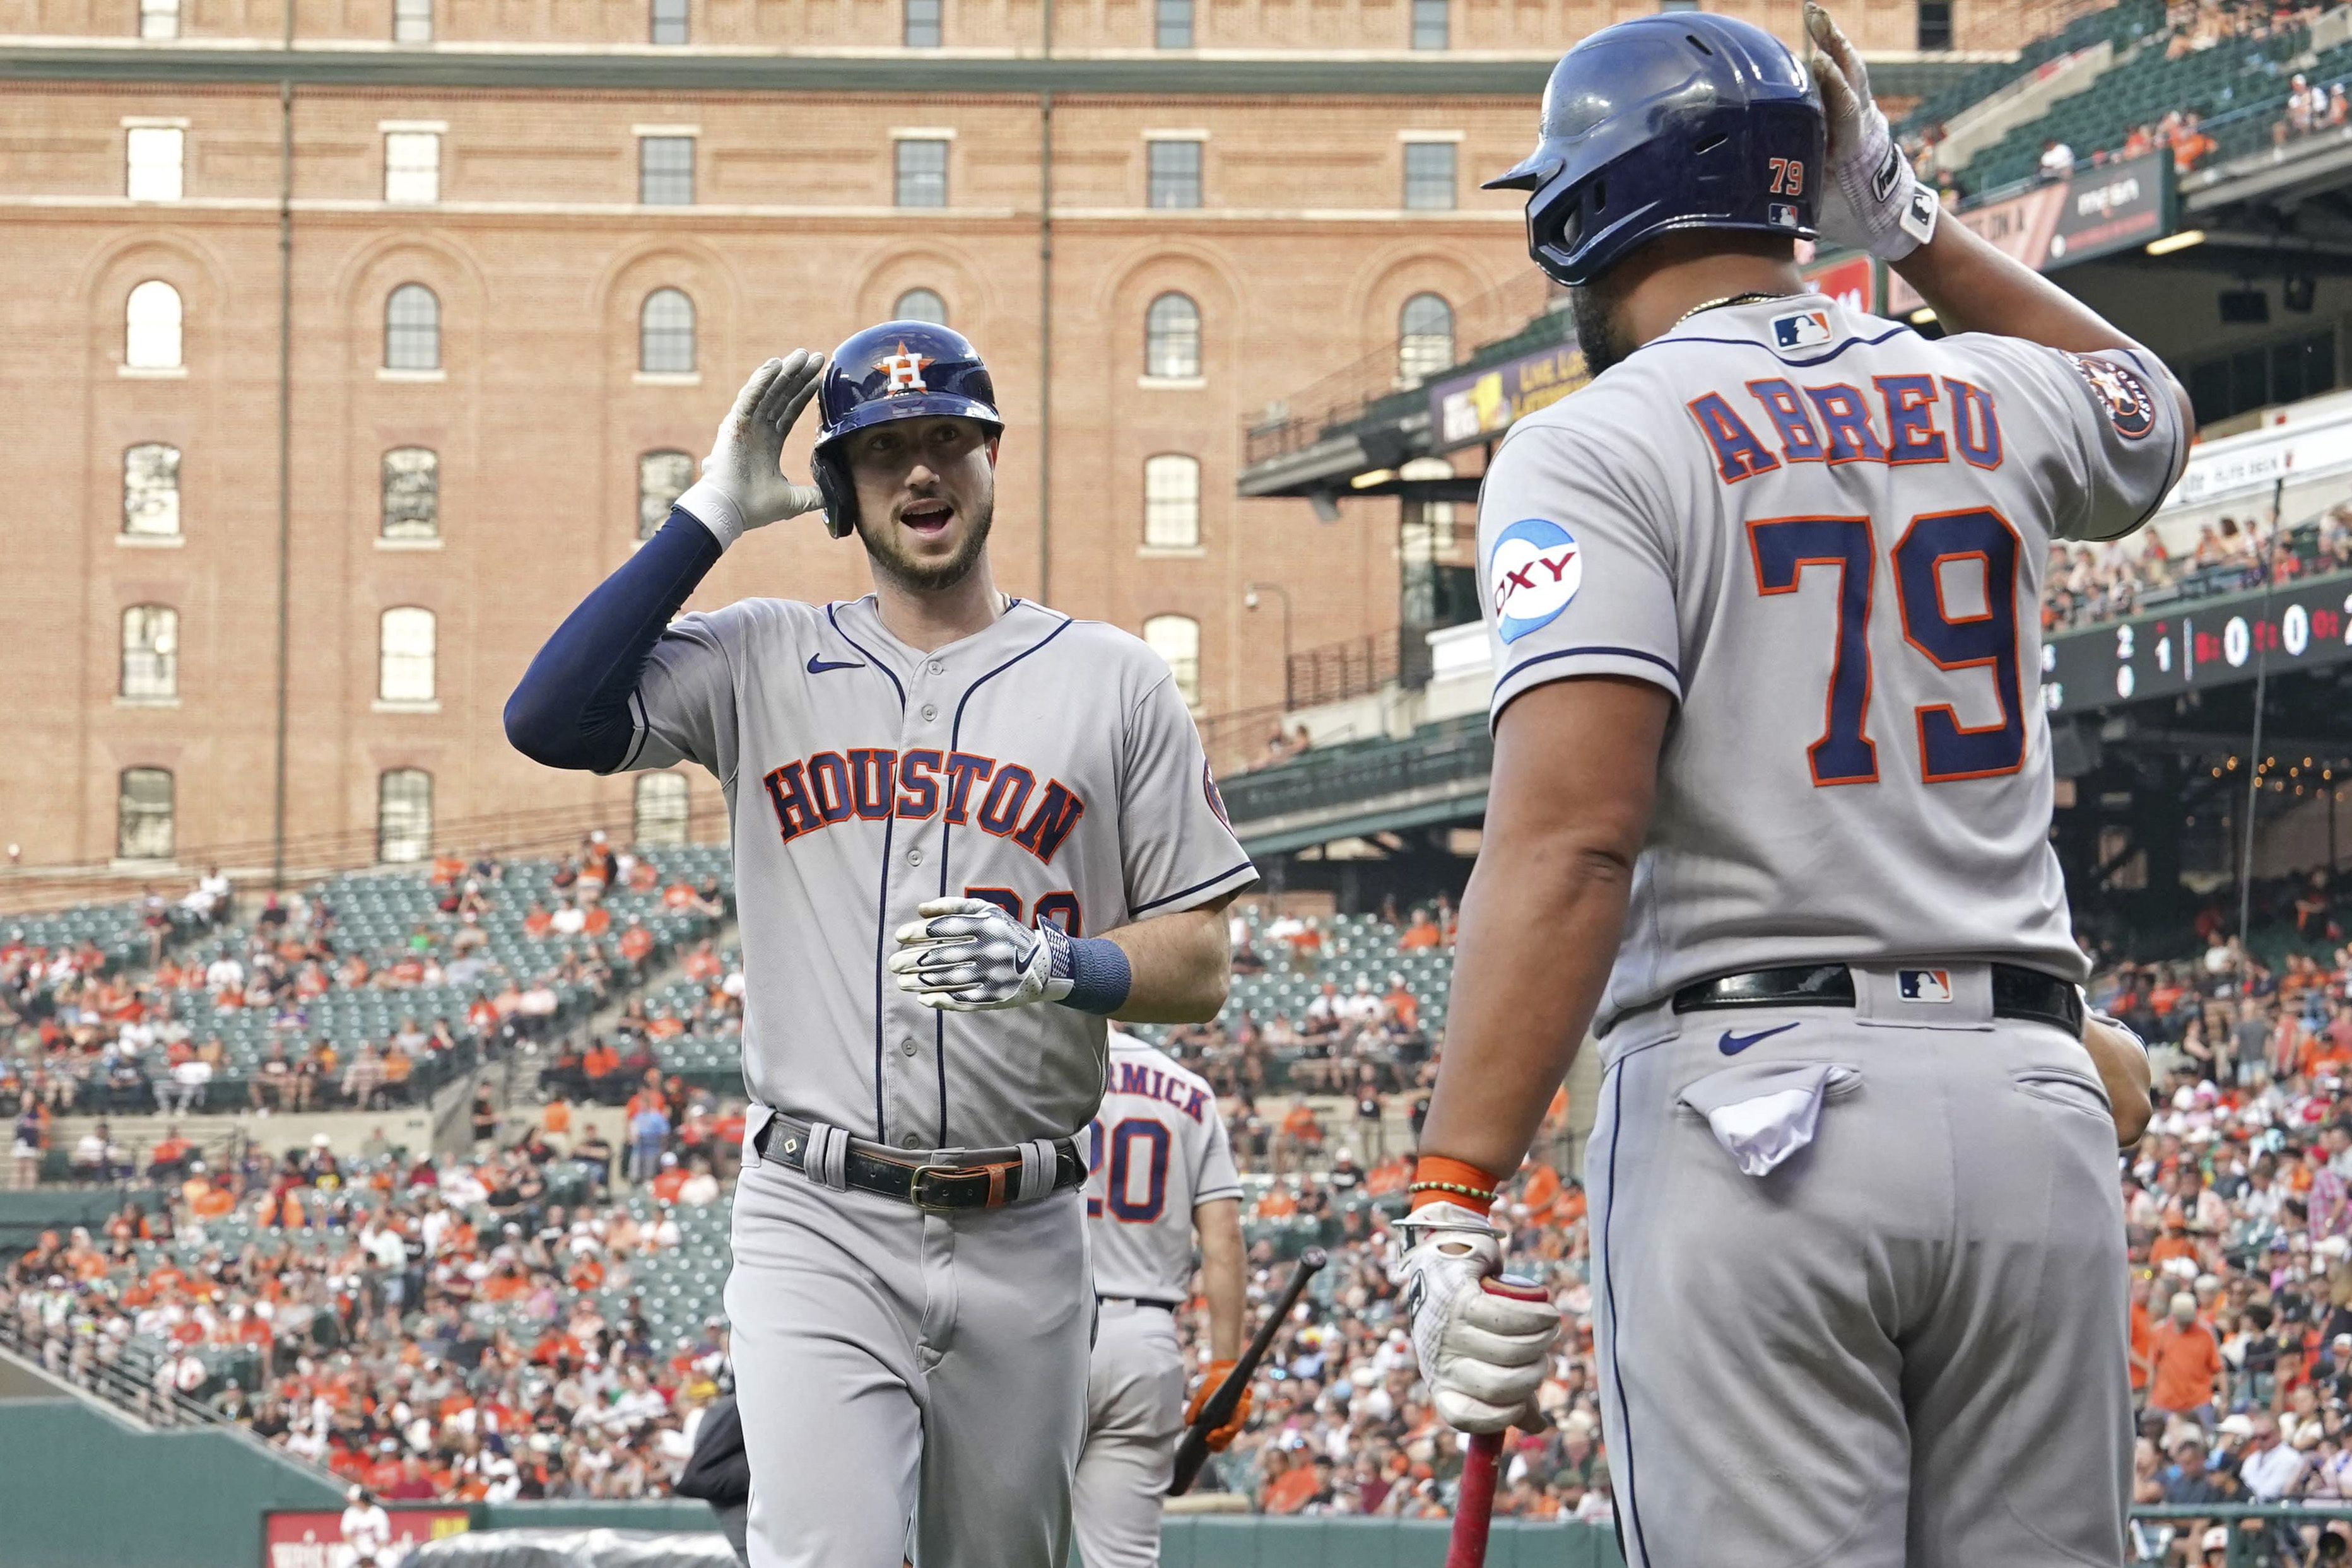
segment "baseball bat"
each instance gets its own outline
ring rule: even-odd
[[[1225,1379],[1205,1403],[1197,1419],[1188,1427],[1177,1452],[1168,1496],[1184,1495],[1209,1458],[1208,1435],[1232,1417],[1279,1327],[1312,1278],[1328,1261],[1323,1249],[1310,1246],[1302,1252],[1291,1277],[1257,1333]]]
[[[1473,1434],[1465,1452],[1444,1568],[1484,1568],[1505,1431]],[[1540,1301],[1549,1300],[1546,1292],[1533,1281],[1506,1276],[1481,1281],[1489,1293]]]

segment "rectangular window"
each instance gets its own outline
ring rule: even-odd
[[[118,856],[124,860],[169,860],[173,852],[174,827],[174,784],[173,773],[162,768],[136,768],[124,770],[121,776],[118,817]]]
[[[899,139],[896,143],[896,204],[901,207],[943,207],[947,206],[948,141],[934,140]]]
[[[383,862],[405,863],[423,861],[430,854],[433,820],[431,775],[420,769],[394,769],[380,775],[378,858]]]
[[[126,193],[131,200],[176,201],[183,197],[184,131],[177,128],[133,127],[127,131],[127,169]]]
[[[1403,143],[1403,206],[1410,210],[1449,210],[1454,208],[1456,149],[1453,141],[1416,141]]]
[[[2294,402],[2334,390],[2337,383],[2336,343],[2332,329],[2275,340],[2191,364],[2183,379],[2190,394],[2198,424],[2208,425],[2261,407]]]
[[[934,48],[941,47],[941,0],[905,0],[903,36],[905,47],[911,48]]]
[[[1925,51],[1948,51],[1952,46],[1952,17],[1951,0],[1918,0],[1916,22],[1916,47]]]
[[[640,136],[640,204],[692,204],[695,199],[696,138],[688,136]]]
[[[384,200],[388,203],[405,204],[431,204],[438,202],[440,134],[429,131],[391,131],[384,134],[385,165]]]
[[[438,538],[437,455],[428,448],[403,447],[385,452],[382,466],[381,538],[411,542]]]
[[[1155,0],[1155,40],[1158,47],[1169,49],[1186,49],[1193,47],[1193,0]]]
[[[139,0],[139,37],[147,39],[174,39],[180,35],[180,10],[179,0]]]
[[[432,42],[433,37],[433,0],[394,0],[393,37],[396,43],[420,44]]]
[[[1155,140],[1147,143],[1149,173],[1148,200],[1151,208],[1199,208],[1202,204],[1202,144],[1196,141]]]
[[[1417,50],[1444,50],[1450,47],[1449,0],[1412,0],[1412,47]]]
[[[1699,0],[1661,0],[1659,10],[1664,13],[1672,13],[1696,11],[1701,8]]]
[[[650,41],[656,46],[685,46],[688,41],[688,0],[651,0]]]

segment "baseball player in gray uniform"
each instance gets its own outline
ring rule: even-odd
[[[1087,1433],[1075,1479],[1075,1530],[1083,1568],[1152,1568],[1160,1562],[1160,1526],[1178,1439],[1200,1404],[1222,1384],[1241,1352],[1244,1302],[1244,1260],[1239,1217],[1241,1188],[1214,1092],[1202,1078],[1140,1040],[1113,1030],[1108,1091],[1088,1132],[1087,1229],[1101,1318],[1088,1378]],[[1191,1409],[1185,1404],[1186,1377],[1172,1314],[1190,1297],[1196,1231],[1211,1353]],[[1213,1448],[1223,1448],[1249,1417],[1247,1396],[1232,1418],[1209,1437]]]
[[[748,1545],[752,1568],[1040,1568],[1067,1556],[1071,1478],[1084,1431],[1089,1335],[1097,1310],[1087,1262],[1082,1134],[1103,1094],[1108,1017],[1174,1022],[1213,1017],[1228,979],[1221,905],[1255,873],[1225,821],[1190,716],[1163,662],[1135,637],[998,592],[986,553],[1002,423],[986,369],[963,337],[934,325],[895,321],[853,335],[830,360],[799,351],[754,372],[669,521],[550,638],[508,706],[509,735],[541,762],[607,771],[697,761],[722,781],[730,812],[747,985],[743,1070],[754,1106],[736,1200],[728,1301],[751,1484]],[[757,598],[671,620],[698,581],[745,530],[822,507],[835,536],[857,532],[874,573],[871,596],[829,605]],[[813,488],[782,478],[780,446],[810,396],[821,398]]]
[[[1541,145],[1496,184],[1526,191],[1532,254],[1572,295],[1591,385],[1515,424],[1488,469],[1479,510],[1496,749],[1484,846],[1464,903],[1447,1040],[1414,1178],[1406,1294],[1440,1414],[1472,1431],[1529,1424],[1558,1322],[1549,1306],[1488,1291],[1498,1245],[1485,1213],[1496,1178],[1513,1173],[1590,1020],[1606,1061],[1588,1160],[1602,1419],[1631,1568],[2117,1564],[2130,1456],[2124,1249],[2111,1107],[2082,1032],[2084,975],[2052,848],[2049,732],[2037,688],[2041,573],[2052,538],[2116,538],[2141,525],[2177,479],[2193,419],[2164,366],[2095,314],[1938,211],[1895,150],[1851,47],[1811,6],[1811,68],[1759,27],[1711,14],[1662,14],[1605,28],[1564,57],[1547,88]],[[1888,258],[1954,334],[1934,341],[1807,290],[1791,243],[1815,232]]]

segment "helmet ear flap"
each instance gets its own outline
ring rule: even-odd
[[[824,502],[825,526],[831,538],[845,538],[856,529],[857,504],[855,488],[846,471],[845,465],[838,453],[820,450],[812,455],[811,465],[812,476]]]

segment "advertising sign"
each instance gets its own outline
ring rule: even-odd
[[[1809,285],[1847,308],[1863,313],[1878,312],[1877,260],[1868,254],[1858,254],[1835,262],[1804,267],[1803,275]]]
[[[2040,185],[2013,196],[1966,211],[1945,213],[1942,221],[1958,221],[2027,266],[2042,272],[2145,244],[2170,232],[2175,176],[2168,149],[2080,169],[2069,179]],[[1897,275],[1889,280],[1887,314],[1902,316],[1925,303]]]
[[[1567,342],[1531,352],[1479,371],[1433,382],[1428,392],[1434,451],[1442,452],[1498,434],[1522,415],[1558,401],[1590,381],[1581,353],[1571,334]]]
[[[343,1527],[344,1513],[337,1511],[284,1511],[266,1513],[263,1568],[357,1568],[362,1547],[374,1547],[374,1542],[348,1539]],[[384,1511],[390,1521],[390,1541],[372,1552],[375,1568],[395,1568],[418,1543],[468,1531],[470,1513],[465,1507],[387,1507]]]

